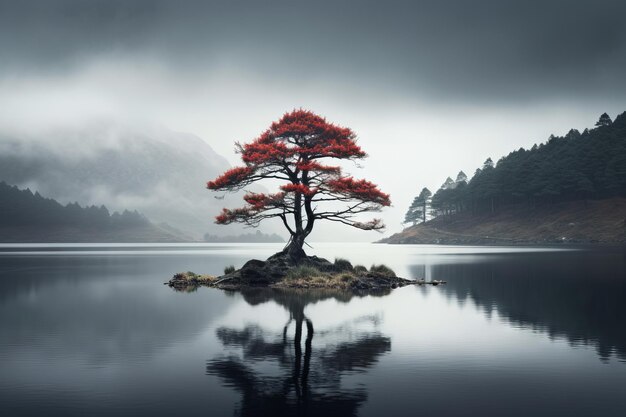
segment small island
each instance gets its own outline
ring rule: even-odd
[[[313,256],[305,256],[297,263],[285,252],[279,252],[265,261],[257,260],[250,260],[240,269],[227,267],[223,276],[201,275],[191,272],[178,273],[166,284],[178,291],[192,291],[202,286],[231,290],[238,290],[256,287],[311,289],[323,289],[346,290],[359,292],[392,289],[409,285],[442,285],[446,281],[437,281],[411,280],[398,277],[392,269],[384,265],[372,265],[369,270],[365,266],[359,265],[354,266],[347,260],[338,258],[332,263],[326,259]]]
[[[363,291],[395,288],[412,284],[426,284],[439,285],[441,281],[426,282],[400,278],[385,265],[372,265],[369,270],[363,266],[353,266],[349,261],[339,258],[333,263],[325,259],[306,255],[302,247],[318,221],[334,222],[363,230],[381,230],[385,227],[380,219],[362,220],[361,214],[371,212],[378,212],[391,204],[390,196],[380,190],[376,184],[364,179],[356,179],[344,173],[342,167],[325,163],[328,159],[354,163],[368,156],[357,144],[356,135],[350,128],[339,126],[308,110],[299,109],[285,114],[250,143],[235,145],[244,165],[232,168],[206,184],[209,190],[223,192],[245,191],[243,208],[225,209],[216,218],[216,223],[224,225],[239,223],[249,227],[256,227],[263,221],[273,219],[280,220],[289,233],[289,240],[284,250],[263,261],[250,260],[237,270],[233,267],[226,268],[222,276],[216,277],[189,272],[176,274],[167,284],[176,289],[185,290],[206,286],[234,290],[251,287],[272,287],[310,289],[323,288]],[[261,180],[282,181],[278,192],[271,194],[250,192],[247,188]]]

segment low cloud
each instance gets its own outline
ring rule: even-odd
[[[613,116],[626,109],[626,27],[620,20],[626,13],[626,3],[619,1],[579,1],[551,0],[539,3],[504,1],[320,1],[306,4],[292,1],[174,2],[160,1],[0,1],[0,149],[7,149],[7,138],[20,138],[24,145],[46,143],[51,151],[81,158],[95,150],[117,145],[107,128],[98,127],[102,120],[137,126],[163,125],[173,130],[196,133],[232,164],[238,164],[232,143],[251,140],[283,113],[297,107],[306,107],[355,130],[364,149],[372,156],[352,174],[373,180],[392,195],[394,206],[383,214],[391,230],[398,229],[406,207],[424,185],[434,190],[448,177],[462,169],[469,174],[490,155],[495,160],[517,148],[546,140],[548,136],[591,126],[604,110]],[[87,137],[99,137],[101,148],[81,144],[81,132],[87,126]]]

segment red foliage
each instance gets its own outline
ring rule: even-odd
[[[333,179],[328,181],[328,186],[331,191],[353,199],[377,203],[386,206],[390,206],[390,198],[389,194],[384,193],[378,189],[376,185],[366,180],[356,180],[351,177],[341,177],[343,178]]]
[[[367,156],[367,154],[361,150],[361,149],[354,141],[350,141],[340,142],[336,141],[330,143],[325,147],[324,151],[326,155],[337,158],[351,158],[349,157],[363,158]]]
[[[257,165],[264,164],[282,162],[296,156],[295,163],[300,157],[315,158],[330,157],[344,159],[364,158],[366,155],[355,142],[356,136],[352,130],[329,123],[323,118],[309,111],[301,110],[296,110],[286,114],[278,121],[273,123],[270,128],[253,141],[240,147],[243,161],[247,164],[253,164]]]
[[[270,130],[273,132],[274,137],[302,137],[315,136],[320,139],[328,140],[337,139],[354,139],[354,134],[351,129],[338,126],[327,122],[325,118],[321,117],[310,111],[300,109],[284,114],[279,121],[272,123]]]
[[[239,208],[231,210],[224,207],[221,214],[215,217],[216,223],[226,225],[224,224],[229,224],[235,222],[239,219],[244,219],[250,216],[253,212],[248,208]]]
[[[323,165],[315,161],[309,161],[305,162],[300,162],[296,164],[296,168],[302,171],[312,171],[330,173],[338,174],[341,172],[341,168],[337,166],[329,166]]]
[[[267,207],[274,206],[278,204],[283,203],[284,199],[285,193],[279,193],[267,195],[262,193],[253,193],[249,192],[243,197],[246,202],[252,207],[249,208],[256,210],[261,210]]]
[[[236,167],[228,170],[216,179],[207,183],[207,188],[213,190],[217,190],[226,188],[237,185],[250,176],[255,170],[251,167],[245,166],[247,167]]]
[[[218,224],[227,224],[230,210],[223,208],[221,213],[215,217],[215,222]]]
[[[225,209],[215,218],[218,224],[227,224],[235,222],[256,226],[263,220],[279,216],[293,237],[298,233],[309,235],[316,219],[336,221],[366,230],[379,230],[384,226],[378,218],[367,222],[359,222],[355,216],[368,211],[378,211],[381,207],[390,205],[389,195],[380,191],[376,185],[366,180],[356,180],[351,177],[343,177],[341,167],[319,163],[322,158],[353,160],[365,158],[367,154],[356,144],[356,135],[351,129],[333,124],[310,111],[300,109],[285,114],[252,142],[237,147],[245,166],[230,169],[216,179],[207,183],[208,189],[234,191],[239,190],[261,179],[271,179],[284,181],[278,194],[247,193],[244,197],[247,206],[236,209]],[[323,201],[339,201],[351,204],[343,210],[324,211],[316,206]],[[298,196],[307,197],[301,200]]]
[[[229,224],[238,221],[246,220],[263,211],[269,208],[280,207],[284,204],[285,193],[281,192],[274,194],[252,193],[250,192],[245,194],[244,199],[248,204],[248,206],[231,210],[224,208],[221,213],[217,216],[215,218],[217,224]]]
[[[247,164],[261,164],[271,162],[278,162],[286,159],[292,156],[296,153],[296,149],[290,149],[284,142],[274,142],[268,143],[257,141],[243,145],[242,160]]]
[[[303,184],[287,184],[280,187],[283,191],[288,192],[300,193],[309,196],[314,195],[317,191],[316,189],[312,189],[307,186]]]
[[[266,195],[262,193],[258,194],[254,193],[248,193],[243,197],[245,201],[253,207],[256,208],[261,209],[265,207],[267,203],[267,197]]]

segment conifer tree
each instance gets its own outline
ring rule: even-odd
[[[595,126],[599,127],[610,126],[612,123],[612,121],[610,117],[607,113],[603,113],[600,117],[598,121],[596,122]]]

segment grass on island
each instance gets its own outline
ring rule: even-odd
[[[216,281],[217,277],[210,275],[202,274],[202,275],[189,271],[185,272],[174,274],[174,279],[182,281],[186,281],[192,284],[210,284]]]
[[[335,258],[334,265],[335,268],[339,271],[353,271],[354,269],[352,265],[348,260],[341,258]]]
[[[293,268],[287,273],[284,282],[285,286],[318,288],[327,287],[346,289],[351,288],[354,282],[365,276],[392,277],[397,277],[393,270],[385,265],[373,265],[368,272],[367,268],[361,265],[352,266],[350,262],[344,259],[336,258],[334,264],[336,272],[325,272],[313,267],[304,265]]]
[[[272,284],[273,287],[283,288],[330,289],[343,290],[366,287],[376,281],[384,284],[386,279],[397,278],[393,270],[385,265],[372,265],[369,269],[362,265],[352,265],[347,259],[337,258],[333,264],[323,262],[316,266],[309,264],[290,268],[282,279]],[[202,275],[190,271],[177,273],[168,284],[177,290],[192,291],[201,285],[210,286],[235,278],[242,279],[238,276],[224,277],[217,277],[210,275]],[[225,275],[231,274],[237,270],[231,265],[224,268]],[[231,281],[236,286],[238,281]],[[389,285],[396,285],[395,281]]]
[[[368,270],[365,266],[361,265],[355,265],[353,269],[354,272],[358,274],[365,274],[369,271]]]
[[[394,271],[390,268],[383,264],[377,265],[372,265],[369,272],[388,277],[396,277],[396,275]]]

